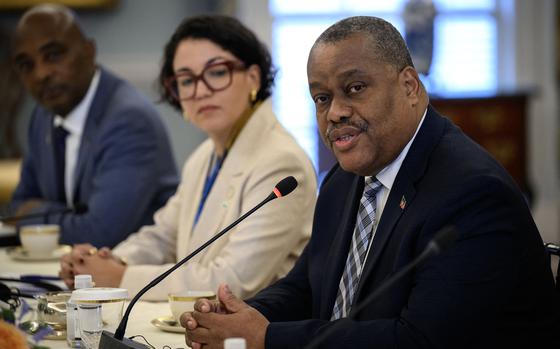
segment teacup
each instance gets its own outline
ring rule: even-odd
[[[195,304],[197,300],[205,298],[211,300],[215,300],[217,295],[212,291],[183,291],[175,293],[169,294],[168,298],[171,311],[175,320],[179,322],[181,316],[184,312],[193,311]]]
[[[20,229],[20,239],[24,249],[31,255],[38,256],[50,256],[58,246],[60,231],[60,227],[57,225],[44,225],[32,225],[22,226]]]

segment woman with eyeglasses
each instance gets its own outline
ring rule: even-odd
[[[272,111],[270,97],[274,75],[269,52],[253,33],[234,18],[222,16],[200,16],[184,20],[178,27],[165,47],[159,82],[163,99],[182,112],[184,118],[206,133],[208,137],[187,160],[183,168],[181,183],[175,195],[154,215],[155,225],[145,227],[111,250],[105,248],[95,251],[88,245],[76,245],[71,254],[62,258],[60,274],[68,285],[72,286],[74,274],[91,274],[97,286],[124,287],[133,295],[141,288],[268,196],[278,181],[290,175],[298,179],[298,187],[287,197],[268,203],[167,278],[146,295],[146,299],[166,299],[169,293],[184,290],[216,290],[220,282],[227,282],[234,293],[242,297],[250,296],[289,271],[309,238],[316,195],[316,177],[311,163],[304,152],[278,121]]]

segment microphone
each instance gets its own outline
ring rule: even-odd
[[[77,203],[72,207],[67,207],[50,210],[44,211],[46,212],[28,214],[26,215],[17,215],[0,217],[0,222],[6,222],[13,221],[22,220],[40,217],[46,217],[52,214],[66,214],[71,213],[80,215],[86,213],[88,210],[88,206],[83,203]]]
[[[158,276],[136,294],[130,302],[120,323],[114,334],[107,331],[103,331],[101,337],[99,345],[99,349],[114,349],[137,348],[148,348],[142,344],[123,337],[126,330],[127,322],[132,308],[142,295],[159,283],[174,271],[199,253],[254,212],[267,203],[273,200],[287,195],[293,191],[298,185],[297,181],[293,176],[289,176],[278,182],[269,196],[235,221],[200,246],[190,254],[181,260],[169,269]]]
[[[392,276],[377,289],[366,298],[354,306],[348,318],[353,319],[368,305],[378,298],[417,266],[426,260],[450,248],[454,243],[458,234],[455,226],[445,226],[438,231],[433,239],[429,241],[423,252],[407,265]],[[339,327],[339,322],[326,329],[322,334],[314,338],[304,349],[310,349],[318,347],[326,339]]]

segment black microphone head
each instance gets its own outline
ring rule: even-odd
[[[76,214],[82,214],[87,213],[88,209],[88,207],[86,204],[82,203],[77,203],[74,205],[73,212]]]
[[[456,239],[457,239],[458,233],[454,226],[446,226],[439,230],[439,231],[431,241],[439,248],[439,252],[443,251],[449,248],[454,244]]]
[[[277,198],[288,195],[290,193],[297,187],[298,183],[296,179],[292,176],[288,176],[277,183],[273,191],[274,195],[276,195]]]

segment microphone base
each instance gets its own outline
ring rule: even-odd
[[[121,340],[115,339],[113,333],[107,331],[103,331],[101,337],[100,342],[98,348],[101,349],[150,349],[149,347],[141,343],[131,340],[126,337]]]

